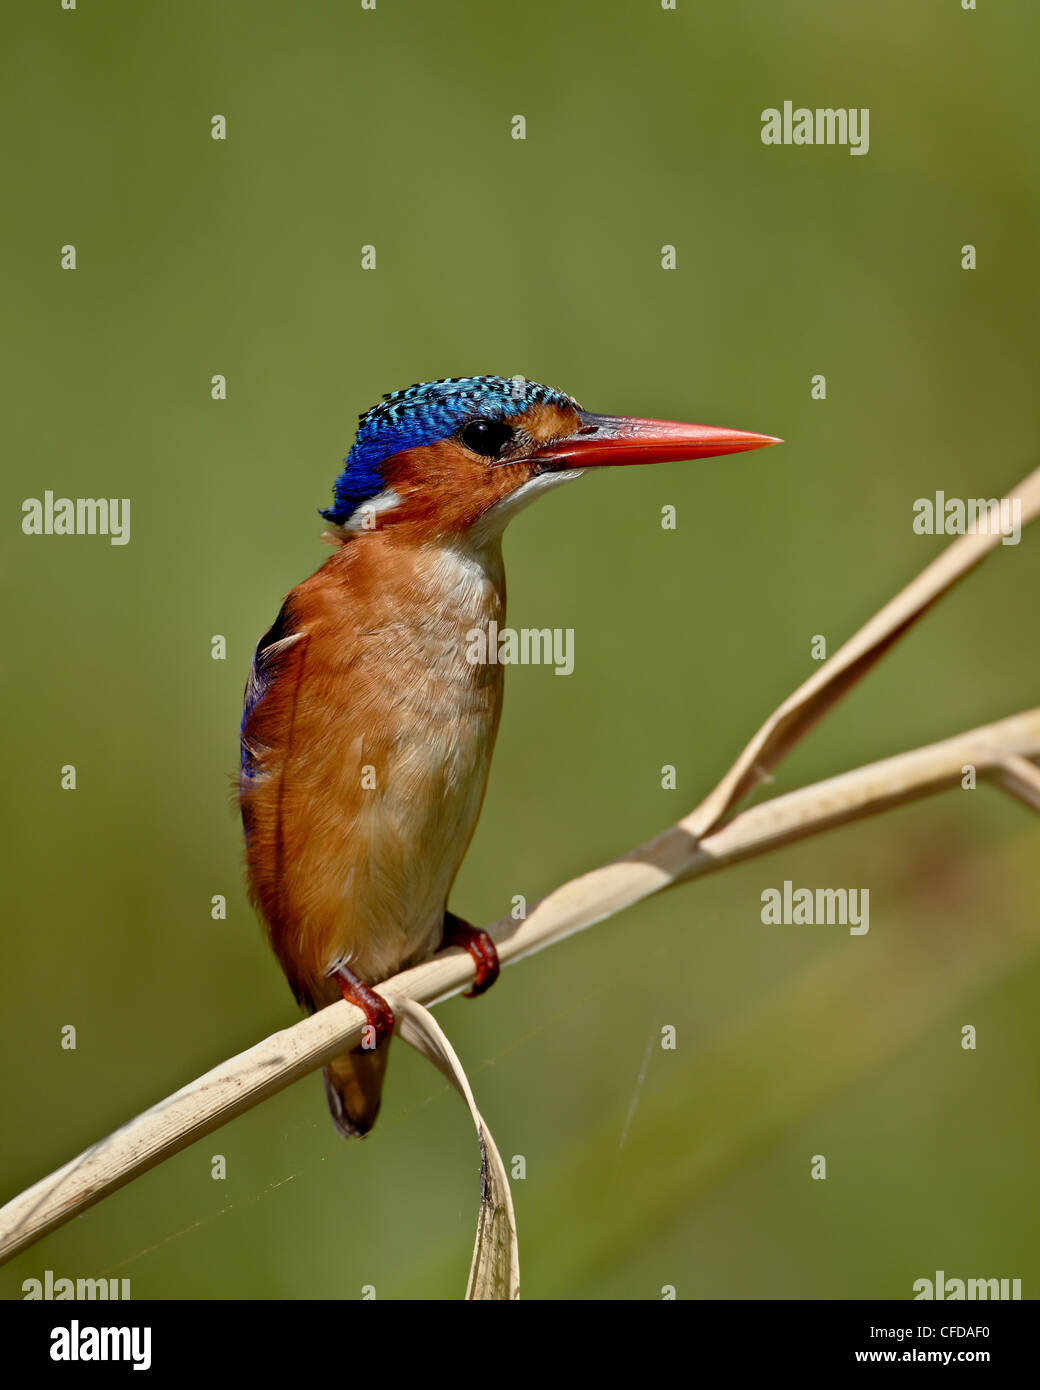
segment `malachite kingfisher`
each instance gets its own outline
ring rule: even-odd
[[[468,634],[505,621],[505,590],[501,538],[508,520],[540,494],[598,467],[720,456],[780,442],[769,436],[691,424],[586,413],[572,396],[521,377],[479,376],[430,381],[391,393],[363,416],[325,516],[336,553],[286,597],[277,618],[256,648],[245,694],[241,731],[240,801],[251,895],[298,1001],[311,1012],[345,996],[368,1018],[366,1043],[325,1067],[326,1094],[336,1127],[344,1136],[365,1135],[377,1117],[394,1016],[371,986],[431,956],[442,945],[462,945],[476,960],[474,994],[488,988],[499,972],[492,939],[447,911],[447,898],[479,818],[501,711],[504,667],[498,662],[473,663]]]

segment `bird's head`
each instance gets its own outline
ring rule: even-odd
[[[774,437],[700,425],[586,413],[568,394],[521,377],[480,376],[421,383],[385,396],[381,403],[361,416],[356,439],[335,486],[333,506],[321,512],[339,537],[392,525],[405,528],[411,539],[473,536],[479,539],[495,537],[514,513],[547,488],[578,477],[586,468],[706,457],[748,450],[780,442]]]

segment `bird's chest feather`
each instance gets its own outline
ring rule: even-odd
[[[318,982],[330,966],[342,961],[371,983],[432,952],[438,944],[446,899],[473,832],[482,803],[501,709],[502,666],[471,661],[473,632],[505,617],[500,557],[431,549],[409,557],[396,571],[385,567],[378,588],[352,595],[349,584],[329,602],[314,603],[301,593],[301,621],[306,639],[291,747],[286,747],[277,780],[283,843],[279,891],[283,923],[271,932],[284,964],[288,956],[312,997],[323,992]]]
[[[385,837],[386,856],[401,855],[401,877],[440,879],[448,862],[452,877],[475,825],[486,782],[501,707],[502,667],[468,659],[474,648],[471,634],[504,617],[504,603],[498,584],[473,562],[448,553],[424,558],[418,568],[423,600],[395,605],[396,612],[370,636],[362,664],[389,676],[383,726],[355,730],[362,750],[367,747],[382,760],[382,795],[369,799],[372,822]]]

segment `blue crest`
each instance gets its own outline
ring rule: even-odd
[[[566,393],[520,377],[480,376],[448,379],[422,383],[385,395],[380,403],[360,416],[356,439],[334,488],[334,505],[319,514],[333,523],[344,524],[359,505],[384,490],[386,485],[381,466],[390,457],[405,450],[425,446],[453,436],[470,418],[500,419],[519,414],[537,404],[548,403],[577,408],[577,403]]]

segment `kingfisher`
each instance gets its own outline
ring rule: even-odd
[[[463,947],[475,960],[473,995],[485,991],[497,978],[499,962],[492,938],[447,910],[448,897],[481,811],[502,706],[503,664],[473,661],[472,633],[502,629],[506,599],[501,537],[508,521],[541,494],[603,466],[646,464],[730,454],[781,442],[771,436],[693,424],[588,413],[569,394],[524,378],[489,375],[432,380],[390,393],[363,415],[324,517],[334,554],[291,592],[256,648],[244,696],[239,790],[250,894],[298,1003],[311,1012],[344,997],[364,1011],[366,1042],[324,1067],[326,1095],[335,1126],[345,1137],[365,1135],[376,1121],[394,1021],[392,1010],[372,986],[450,946]]]

